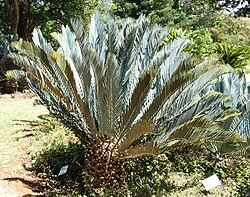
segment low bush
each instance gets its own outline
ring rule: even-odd
[[[76,192],[76,193],[83,192],[84,187],[82,178],[81,173],[82,175],[82,165],[84,157],[84,148],[80,143],[76,143],[74,144],[70,144],[66,145],[62,144],[58,144],[44,150],[35,156],[33,159],[32,167],[39,177],[47,179],[47,194],[55,190],[59,189],[61,194],[68,194]],[[66,174],[64,175],[58,176],[61,168],[62,167],[67,165],[69,166]]]
[[[210,30],[212,37],[215,42],[223,42],[232,44],[237,45],[249,45],[250,43],[250,39],[249,30],[250,32],[249,19],[247,18],[234,18],[233,16],[227,15],[221,15],[215,24]]]
[[[65,196],[72,195],[80,197],[93,196],[136,196],[205,196],[213,195],[222,196],[248,196],[250,191],[249,181],[250,171],[250,165],[249,158],[245,157],[232,157],[228,156],[218,157],[205,148],[197,147],[187,147],[183,149],[177,149],[170,153],[163,154],[157,157],[146,157],[130,160],[124,169],[127,174],[127,179],[123,182],[123,187],[114,189],[105,188],[99,189],[90,188],[91,180],[86,175],[83,170],[83,165],[85,154],[85,147],[77,142],[70,134],[68,130],[62,129],[62,127],[52,121],[44,125],[41,130],[37,132],[36,138],[49,146],[41,150],[33,157],[33,169],[39,176],[47,179],[48,184],[45,192],[48,197],[53,190],[58,190],[58,196]],[[208,192],[204,188],[200,181],[214,174],[216,174],[222,182],[222,186],[216,188]],[[68,172],[62,176],[58,176],[61,167],[69,164]],[[57,195],[53,192],[53,196]],[[54,142],[57,138],[57,143]]]
[[[57,195],[60,196],[69,193],[79,192],[83,192],[82,169],[82,163],[83,163],[85,147],[81,144],[71,132],[63,127],[54,119],[49,116],[39,117],[45,121],[38,127],[39,129],[35,131],[34,137],[34,141],[32,145],[27,151],[31,155],[32,159],[32,164],[31,168],[39,178],[45,179],[47,184],[43,191],[46,196],[53,196]],[[69,165],[66,175],[58,176],[60,171],[61,167]]]
[[[198,147],[189,147],[184,149],[178,149],[170,153],[162,155],[155,159],[153,157],[149,158],[142,158],[135,161],[131,166],[129,179],[120,195],[121,196],[180,196],[205,196],[209,195],[226,196],[232,195],[235,196],[248,196],[250,191],[249,179],[250,173],[250,166],[249,159],[245,157],[234,157],[225,156],[219,158],[206,149]],[[206,192],[200,181],[214,174],[216,174],[222,182],[222,186],[214,189],[209,192]]]

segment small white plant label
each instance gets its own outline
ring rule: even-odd
[[[213,175],[203,180],[202,179],[202,183],[207,191],[212,189],[216,187],[221,185],[221,181],[219,179],[216,174]]]
[[[65,166],[63,166],[60,170],[60,171],[58,175],[59,176],[66,174],[69,166],[67,165]]]
[[[3,193],[4,193],[8,191],[6,188],[0,188],[0,196],[2,192]]]

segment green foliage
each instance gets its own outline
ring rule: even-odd
[[[184,149],[177,149],[171,152],[156,158],[141,158],[134,162],[131,166],[133,170],[129,169],[131,173],[126,186],[120,192],[120,196],[181,196],[181,191],[187,190],[192,188],[193,191],[187,191],[186,195],[191,196],[205,196],[204,189],[199,181],[214,174],[217,174],[222,183],[221,189],[217,191],[212,191],[212,193],[222,196],[232,195],[237,196],[248,196],[250,189],[248,182],[248,179],[250,171],[250,164],[248,158],[240,157],[232,158],[234,157],[224,157],[218,158],[206,149],[198,147],[187,147]],[[179,185],[181,180],[175,180],[181,177],[176,176],[178,173],[183,175],[185,180],[191,178],[190,180],[186,180],[185,184]],[[197,175],[195,179],[190,177]]]
[[[0,1],[0,25],[1,33],[5,35],[8,35],[9,31],[8,22],[7,17],[8,19],[8,14],[7,14],[5,5],[4,1]]]
[[[42,3],[38,1],[31,4],[31,10],[32,8],[31,17],[32,29],[35,27],[40,27],[46,38],[49,38],[51,33],[54,32],[59,31],[60,28],[62,24],[67,24],[69,23],[71,18],[76,17],[81,17],[84,22],[85,25],[89,24],[91,16],[95,11],[98,6],[99,5],[97,0],[88,1],[84,0],[71,1],[69,0],[61,0],[57,1],[47,1],[43,3]]]
[[[179,29],[173,28],[170,33],[169,33],[167,37],[163,42],[163,44],[166,44],[180,38],[185,38],[186,36],[186,31],[185,31],[181,29]]]
[[[192,30],[205,27],[210,27],[215,21],[218,15],[217,12],[218,7],[216,2],[212,1],[200,1],[194,0],[185,2],[173,0],[169,0],[153,1],[149,0],[143,1],[129,1],[129,2],[121,0],[114,1],[115,6],[113,10],[115,14],[122,18],[127,17],[138,18],[142,13],[151,18],[152,22],[160,24],[165,26],[168,25],[168,26]]]
[[[151,195],[161,196],[167,193],[171,187],[166,181],[169,176],[169,173],[171,166],[168,160],[164,155],[160,155],[160,156],[156,158],[152,157],[144,157],[132,162],[128,168],[128,172],[130,172],[126,185],[122,188],[121,192],[125,192],[130,195],[127,196],[153,196]],[[121,193],[120,194],[122,197]]]
[[[83,187],[84,189],[81,173],[82,175],[82,166],[84,158],[85,152],[85,148],[75,137],[71,132],[58,124],[55,119],[54,119],[49,116],[42,116],[43,122],[38,130],[36,130],[34,136],[35,140],[32,144],[27,150],[32,158],[32,166],[31,168],[36,174],[39,178],[47,179],[47,185],[43,189],[46,196],[59,196],[68,193],[72,194],[76,191],[78,192],[76,193],[83,192]],[[66,174],[62,176],[58,176],[60,170],[64,165],[69,165],[68,170]],[[60,190],[60,192],[56,192],[56,190]]]
[[[216,173],[223,185],[228,183],[231,184],[231,192],[236,196],[247,196],[250,191],[250,188],[248,182],[249,175],[250,171],[250,167],[249,158],[243,157],[233,157],[225,156],[219,158],[209,152],[205,149],[199,149],[201,148],[196,149],[192,148],[193,149],[187,149],[187,152],[182,150],[178,150],[167,155],[169,159],[169,161],[173,164],[172,168],[175,171],[182,172],[190,174],[197,173],[204,177],[208,177]]]
[[[223,15],[222,13],[216,22],[213,27],[211,27],[209,31],[211,32],[213,40],[216,42],[224,42],[229,43],[235,45],[250,45],[250,34],[249,36],[250,28],[250,23],[248,18],[235,18],[229,15]]]
[[[248,183],[248,179],[250,171],[249,159],[242,157],[232,157],[224,156],[219,158],[206,149],[199,147],[194,147],[178,148],[167,154],[162,154],[157,157],[142,157],[128,162],[124,170],[126,171],[128,176],[123,187],[114,189],[106,188],[99,190],[92,188],[87,192],[84,187],[86,177],[82,176],[82,165],[85,152],[85,147],[77,143],[65,143],[61,137],[56,142],[56,136],[61,135],[67,137],[67,131],[63,130],[53,121],[42,126],[42,131],[36,134],[37,142],[45,144],[52,144],[48,147],[44,146],[33,159],[33,169],[38,175],[47,179],[49,187],[44,188],[46,196],[66,196],[70,195],[81,196],[110,196],[165,196],[179,196],[183,195],[190,196],[206,196],[204,188],[199,181],[216,173],[222,182],[222,186],[211,191],[210,195],[221,196],[233,195],[234,196],[248,196],[250,189]],[[60,177],[56,177],[62,165],[70,164],[68,173]],[[47,136],[45,141],[43,136]],[[55,189],[58,191],[55,193]]]
[[[37,155],[33,158],[34,162],[32,163],[32,167],[40,177],[55,178],[58,174],[62,166],[68,165],[70,166],[68,175],[69,174],[73,178],[77,178],[81,173],[82,169],[80,165],[83,161],[84,155],[84,148],[82,145],[78,144],[70,144],[68,145],[59,144],[55,145],[50,146],[52,147],[47,148],[41,152],[37,153]],[[77,162],[81,162],[78,165]]]
[[[226,59],[226,56],[230,56],[224,63],[228,63],[234,67],[239,67],[249,65],[249,59],[248,55],[249,41],[250,39],[249,34],[250,28],[250,24],[247,18],[240,18],[236,19],[229,15],[221,14],[217,21],[212,27],[206,28],[200,28],[196,30],[183,31],[182,29],[178,29],[174,28],[173,29],[169,36],[173,36],[165,39],[165,43],[174,38],[185,38],[189,40],[189,45],[185,50],[203,58],[214,54],[215,53],[219,53],[222,59]],[[231,53],[234,53],[234,62],[227,61],[233,57],[229,54],[223,57],[223,51],[231,51]],[[237,65],[232,65],[232,63]]]
[[[214,52],[214,43],[210,33],[208,29],[202,29],[191,31],[185,31],[181,29],[179,29],[173,28],[172,30],[165,40],[164,40],[163,44],[167,44],[167,43],[176,39],[183,38],[184,38],[190,41],[189,42],[188,46],[185,49],[186,52],[189,52],[199,57],[205,58],[213,54]]]
[[[210,33],[208,29],[199,29],[201,30],[190,31],[187,36],[190,41],[191,41],[189,46],[187,47],[186,51],[190,52],[201,57],[207,57],[213,54],[214,50],[214,43]]]
[[[39,178],[46,178],[49,182],[50,188],[47,188],[48,192],[52,189],[61,189],[61,192],[71,192],[75,190],[78,192],[83,191],[84,186],[81,175],[82,171],[82,166],[84,157],[84,153],[85,147],[80,144],[70,144],[66,145],[58,143],[37,153],[33,159],[32,166],[32,170],[35,171]],[[61,176],[58,177],[61,167],[65,166],[69,165],[66,175]]]
[[[57,1],[49,0],[47,1],[19,1],[19,8],[20,20],[18,26],[18,31],[19,37],[23,38],[24,34],[28,36],[28,40],[30,39],[32,31],[35,27],[40,27],[44,33],[46,38],[51,39],[50,35],[51,33],[60,30],[61,24],[65,24],[69,23],[70,19],[74,17],[81,17],[85,25],[89,24],[91,16],[99,6],[99,0],[77,0],[73,1],[67,0],[59,0]],[[1,30],[5,35],[9,35],[10,25],[10,18],[7,11],[4,1],[0,1],[0,24]]]
[[[245,69],[243,68],[250,64],[250,47],[248,46],[240,46],[224,43],[217,43],[215,47],[215,51],[219,56],[219,57],[223,63],[231,65],[234,68]]]

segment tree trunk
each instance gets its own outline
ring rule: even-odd
[[[179,0],[174,0],[172,8],[177,10],[179,7]]]
[[[12,39],[15,41],[16,39],[17,41],[17,32],[19,21],[19,16],[20,18],[19,11],[19,4],[18,0],[12,0],[10,4],[9,0],[4,0],[6,7],[6,8],[8,12],[10,23],[11,24],[10,33],[13,37]]]
[[[20,17],[17,32],[19,36],[20,37],[24,40],[29,40],[30,34],[30,0],[28,0],[20,2],[19,11]]]

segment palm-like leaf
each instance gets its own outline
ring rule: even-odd
[[[208,148],[210,148],[214,153],[225,155],[225,154],[238,155],[250,155],[250,125],[250,114],[249,112],[245,114],[234,118],[228,122],[229,127],[228,129],[233,131],[239,134],[245,140],[239,141],[229,141],[208,143],[206,144]]]
[[[250,122],[250,110],[249,106],[250,96],[250,84],[246,81],[245,74],[239,71],[235,74],[233,73],[229,73],[219,77],[216,83],[212,84],[203,90],[203,94],[206,91],[217,91],[222,93],[226,93],[231,98],[226,102],[222,102],[217,105],[218,109],[234,108],[238,110],[238,116],[235,117],[233,116],[224,120],[221,124],[225,129],[233,131],[240,135],[245,140],[241,143],[232,141],[226,142],[216,142],[207,144],[213,151],[219,153],[224,154],[245,155],[249,155],[250,151],[250,126],[249,128]]]
[[[123,21],[115,20],[113,15],[109,13],[106,17],[106,21],[102,20],[100,13],[92,17],[88,38],[83,31],[83,25],[77,20],[72,20],[72,30],[67,26],[62,28],[62,33],[52,34],[61,46],[56,50],[44,39],[40,31],[35,29],[33,35],[33,43],[27,42],[13,44],[19,52],[11,55],[14,61],[24,69],[24,71],[12,71],[8,74],[13,77],[25,79],[31,88],[52,113],[76,134],[91,150],[91,158],[93,151],[97,153],[103,150],[102,156],[108,152],[108,157],[128,158],[148,154],[157,154],[167,150],[172,147],[186,143],[200,143],[206,141],[219,141],[229,138],[239,138],[237,134],[223,130],[214,119],[222,117],[222,110],[210,112],[218,102],[227,99],[223,94],[208,94],[200,98],[198,94],[208,82],[228,71],[227,67],[218,64],[218,60],[210,59],[198,64],[190,60],[189,55],[182,50],[188,45],[184,39],[175,40],[162,46],[163,41],[169,33],[168,29],[156,26],[152,27],[147,19],[142,16],[136,21],[129,19]],[[229,111],[228,118],[234,113]],[[100,159],[101,157],[91,159]]]

